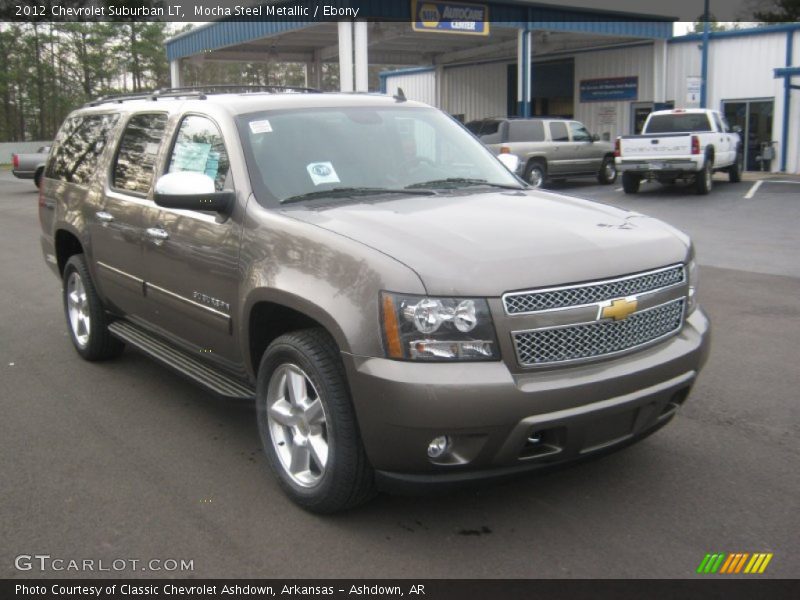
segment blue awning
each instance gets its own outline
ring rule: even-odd
[[[568,9],[555,6],[485,0],[483,4],[489,5],[491,21],[501,26],[532,30],[544,30],[651,39],[667,39],[671,37],[673,18],[587,9]],[[318,25],[324,21],[258,20],[237,21],[230,18],[224,18],[170,38],[166,43],[167,56],[170,61],[197,55]],[[346,7],[359,6],[362,14],[371,20],[402,21],[411,22],[411,1],[361,0],[327,0],[328,5]],[[309,6],[312,14],[317,0],[289,0],[275,3],[296,6]]]

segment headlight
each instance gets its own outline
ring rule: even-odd
[[[387,356],[396,359],[427,361],[478,361],[499,359],[499,351],[488,305],[485,299],[473,298],[440,298],[405,295],[382,292],[381,297],[383,337]]]
[[[697,288],[699,276],[698,266],[694,257],[694,252],[692,251],[691,257],[687,265],[687,274],[689,287],[688,291],[687,310],[687,315],[691,313],[697,306]]]

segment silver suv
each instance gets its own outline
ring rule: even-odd
[[[707,355],[709,324],[696,302],[697,274],[689,238],[665,224],[642,215],[529,188],[462,127],[441,111],[400,97],[316,93],[312,91],[268,88],[255,92],[215,94],[212,90],[173,90],[145,96],[99,100],[70,114],[61,129],[47,163],[39,204],[44,258],[62,284],[67,328],[78,354],[89,361],[117,358],[125,345],[147,354],[222,397],[254,399],[263,449],[279,483],[292,499],[309,510],[331,513],[366,501],[376,490],[416,484],[458,483],[528,471],[600,453],[639,440],[667,423],[685,400]]]
[[[534,189],[545,185],[550,181],[558,181],[573,177],[594,176],[603,184],[612,184],[616,179],[617,174],[614,158],[614,146],[609,142],[600,142],[598,135],[591,135],[582,123],[573,120],[550,118],[517,119],[513,118],[496,118],[473,121],[465,126],[482,140],[495,154],[510,153],[520,157],[519,173]]]

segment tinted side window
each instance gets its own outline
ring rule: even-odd
[[[497,120],[483,120],[480,131],[478,135],[483,142],[487,144],[502,143],[502,132],[501,132],[503,121]]]
[[[62,128],[58,136],[52,158],[48,166],[47,177],[80,184],[87,182],[96,171],[98,161],[107,143],[108,138],[119,117],[115,114],[101,114],[70,118]]]
[[[509,142],[539,142],[544,141],[545,137],[544,130],[544,124],[540,121],[511,121],[509,125]]]
[[[550,134],[553,142],[568,142],[569,140],[568,132],[566,124],[563,122],[551,122],[549,124]]]
[[[216,125],[205,117],[192,115],[186,117],[181,123],[169,163],[168,172],[176,172],[187,171],[203,173],[215,180],[215,188],[218,192],[223,190],[230,166],[227,152],[221,135]]]
[[[167,118],[166,114],[140,114],[132,117],[126,126],[120,142],[112,175],[112,186],[119,189],[145,194],[148,193],[154,177],[156,156],[163,138]]]
[[[479,135],[482,127],[483,121],[471,121],[467,123],[466,122],[465,126],[469,131],[476,135]]]

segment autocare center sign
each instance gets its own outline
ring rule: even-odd
[[[432,2],[424,0],[412,0],[413,31],[422,31],[489,36],[489,10],[488,5],[445,2]]]

